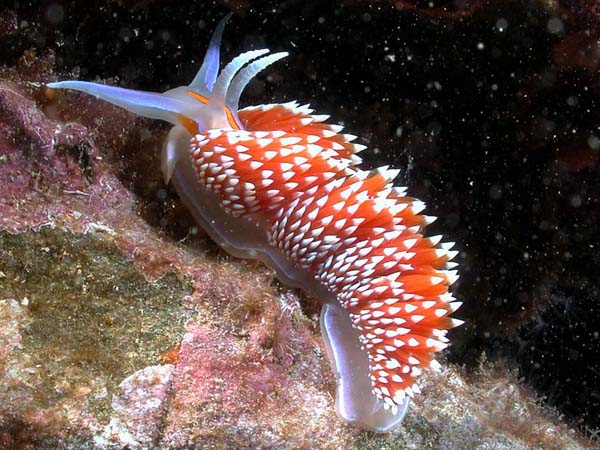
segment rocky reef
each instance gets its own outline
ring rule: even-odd
[[[212,6],[210,10],[178,9],[159,1],[97,1],[97,16],[84,15],[84,2],[0,6],[0,35],[5,43],[0,52],[0,449],[187,449],[192,448],[353,449],[590,449],[598,447],[598,315],[592,300],[598,298],[598,229],[599,209],[597,103],[600,96],[597,18],[590,2],[508,2],[437,2],[432,9],[423,2],[342,2],[331,10],[307,1],[303,6],[271,7],[259,13],[241,1]],[[320,111],[330,113],[371,146],[367,164],[390,164],[404,168],[403,181],[441,217],[436,229],[459,242],[462,282],[458,287],[468,325],[455,334],[441,374],[429,374],[402,427],[379,436],[347,426],[335,416],[333,401],[335,386],[318,329],[319,302],[280,284],[270,270],[257,263],[230,258],[207,238],[162,180],[159,168],[160,146],[167,130],[162,124],[134,116],[84,95],[49,91],[43,84],[57,79],[78,77],[158,91],[189,81],[214,24],[230,7],[237,13],[224,44],[233,50],[260,44],[294,51],[288,62],[249,87],[248,104],[296,99],[309,101]],[[365,64],[333,56],[352,52]],[[377,38],[380,28],[389,38]]]

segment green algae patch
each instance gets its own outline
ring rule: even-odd
[[[381,434],[368,431],[361,431],[355,434],[355,440],[356,450],[382,450],[380,449],[393,450],[436,449],[443,448],[439,434],[422,416],[411,411],[402,424],[400,428],[396,429],[390,433],[385,433]]]
[[[27,318],[21,338],[21,350],[15,357],[22,382],[30,388],[31,401],[29,408],[58,412],[61,407],[79,405],[102,421],[110,414],[111,395],[123,379],[138,370],[149,365],[161,364],[161,356],[178,344],[184,332],[183,325],[193,312],[183,307],[182,297],[190,293],[192,288],[170,275],[151,283],[119,251],[110,237],[100,234],[77,235],[57,230],[45,230],[38,233],[33,232],[15,235],[0,232],[0,298],[14,298],[20,301],[26,312]]]

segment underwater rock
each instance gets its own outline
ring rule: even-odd
[[[328,390],[333,384],[318,343],[305,328],[308,323],[297,306],[286,304],[287,299],[280,299],[280,303],[276,301],[252,320],[261,320],[263,324],[245,322],[243,329],[209,325],[197,320],[187,324],[188,331],[182,340],[177,364],[173,379],[173,393],[166,417],[162,444],[179,448],[202,448],[206,447],[251,448],[261,447],[300,448],[314,447],[321,448],[331,441],[348,442],[348,432],[332,410],[331,398]],[[291,320],[301,321],[295,326]]]
[[[170,365],[150,366],[140,370],[129,376],[120,383],[119,388],[121,392],[113,397],[112,404],[113,414],[102,436],[94,438],[96,448],[120,448],[125,445],[132,450],[150,448],[154,446],[157,439],[160,435],[162,426],[162,417],[167,407],[166,403],[171,383],[174,366]]]
[[[14,299],[2,299],[0,302],[0,376],[4,375],[6,366],[9,358],[15,348],[19,348],[21,344],[21,330],[22,326],[20,318],[23,316],[23,309],[20,304]]]
[[[70,150],[60,154],[33,146],[2,146],[10,165],[0,166],[0,177],[7,180],[16,175],[18,195],[9,189],[0,197],[2,208],[13,221],[3,222],[0,234],[1,296],[28,300],[2,302],[2,360],[5,366],[0,397],[0,446],[44,449],[113,448],[204,448],[208,445],[241,448],[388,448],[420,449],[425,447],[459,449],[480,444],[492,448],[552,448],[547,442],[559,442],[559,448],[590,448],[519,386],[513,375],[501,367],[466,377],[455,369],[424,378],[428,394],[418,401],[402,427],[381,437],[345,426],[334,413],[333,396],[335,382],[325,358],[314,305],[303,299],[304,311],[296,294],[275,291],[272,272],[257,264],[215,259],[214,249],[208,252],[197,238],[180,245],[137,216],[134,196],[114,174],[119,166],[97,159],[90,178],[78,164],[69,167]],[[34,168],[46,161],[51,161],[64,177],[48,186],[36,181]],[[29,115],[38,121],[22,121],[8,128],[14,135],[27,136],[29,123],[45,123],[29,99]],[[84,197],[60,192],[61,183],[96,195]],[[38,221],[39,213],[51,211],[52,230]],[[184,284],[164,275],[166,268],[190,284]],[[157,365],[167,353],[171,364]],[[94,218],[102,220],[102,225],[89,225]],[[513,385],[508,396],[502,390]],[[71,219],[80,210],[79,220]],[[119,213],[110,211],[117,204]]]
[[[8,38],[16,36],[0,53],[6,64],[20,67],[18,72],[3,67],[0,96],[0,298],[14,298],[0,306],[0,360],[5,366],[0,381],[0,448],[72,449],[117,447],[128,440],[155,448],[202,448],[203,442],[223,447],[402,449],[524,448],[589,449],[598,447],[538,402],[502,362],[466,373],[450,363],[448,371],[425,378],[426,392],[399,429],[382,437],[348,427],[338,421],[333,408],[334,379],[325,359],[315,317],[316,306],[273,282],[273,274],[260,265],[226,259],[194,225],[175,195],[162,184],[157,155],[165,128],[159,124],[135,118],[103,103],[77,95],[52,96],[29,82],[56,79],[46,68],[69,66],[88,53],[88,78],[103,77],[98,68],[115,60],[114,53],[129,51],[123,38],[115,48],[95,46],[94,22],[82,20],[73,10],[64,17],[80,32],[77,43],[64,31],[45,25],[33,30],[32,11],[10,13]],[[496,107],[512,121],[511,105],[537,123],[545,106],[514,99],[505,89],[523,85],[528,99],[555,100],[559,112],[571,94],[557,96],[553,71],[544,72],[545,62],[523,63],[533,44],[555,48],[563,39],[532,41],[531,24],[509,36],[501,47],[511,58],[497,60],[497,51],[486,42],[485,52],[477,49],[479,36],[457,38],[457,46],[469,47],[454,60],[469,63],[446,74],[443,69],[452,59],[427,60],[427,55],[455,55],[437,42],[455,42],[445,37],[471,35],[466,22],[430,25],[414,15],[400,20],[402,27],[415,22],[426,38],[411,40],[395,33],[389,49],[354,42],[363,35],[352,32],[371,15],[371,29],[396,29],[391,19],[364,7],[346,27],[335,22],[337,15],[320,7],[300,24],[313,27],[314,43],[295,48],[298,77],[285,83],[295,97],[311,97],[315,83],[324,91],[318,101],[324,110],[344,109],[347,119],[375,131],[369,138],[373,147],[404,149],[393,155],[380,154],[373,163],[416,161],[416,168],[410,173],[420,197],[431,198],[459,237],[470,245],[466,253],[495,256],[491,264],[474,257],[467,271],[473,283],[465,283],[461,295],[476,304],[481,286],[514,285],[497,274],[506,266],[546,268],[496,257],[496,250],[510,247],[495,241],[499,216],[484,216],[480,211],[502,209],[487,197],[515,193],[512,218],[542,184],[514,190],[502,184],[468,187],[469,176],[480,181],[496,172],[504,177],[512,157],[536,156],[546,141],[537,138],[504,160],[483,159],[479,141],[469,141],[459,121],[473,106],[461,101],[466,91],[494,119]],[[182,79],[192,53],[203,47],[206,30],[192,30],[180,53],[176,27],[167,24],[159,31],[171,39],[151,38],[166,64],[148,70],[139,51],[125,68],[106,67],[106,73],[119,73],[122,85],[155,88],[175,80],[165,67],[182,66]],[[597,163],[563,161],[570,188],[560,215],[575,226],[598,215],[581,189],[592,184]],[[577,248],[569,244],[570,233],[560,233],[565,254],[575,248],[567,268],[582,275],[571,279],[573,292],[585,285],[591,300],[595,297],[590,235],[579,228]],[[385,62],[360,69],[353,60],[335,67],[330,78],[331,53],[354,47],[361,59]],[[287,48],[301,36],[281,32],[280,15],[265,15],[266,27]],[[111,32],[126,28],[131,14],[112,15],[121,2],[112,2],[102,16]],[[21,54],[29,47],[54,45],[66,45],[54,63],[35,66],[45,52]],[[478,65],[482,57],[507,83],[496,92]],[[144,399],[160,401],[164,410],[138,417],[134,405]],[[553,166],[535,163],[521,169],[543,180],[539,173],[553,172]],[[465,172],[461,154],[482,163],[475,175]],[[483,136],[491,123],[473,120],[464,126]],[[460,137],[461,153],[447,145],[450,126]],[[440,90],[412,85],[411,81],[441,79]],[[255,23],[238,20],[236,28],[256,38]],[[372,84],[358,88],[343,75],[347,70]],[[144,382],[146,375],[165,369],[159,382],[154,389]],[[142,16],[163,23],[164,15],[147,10]],[[505,132],[501,122],[495,138],[506,148],[512,147],[501,139]],[[269,83],[252,87],[255,92],[271,94]],[[453,95],[454,72],[465,81]],[[576,310],[578,317],[593,316],[583,304]],[[507,23],[516,30],[520,16],[516,11]],[[594,135],[584,137],[582,143],[596,149]],[[520,61],[513,86],[511,59]],[[195,13],[182,7],[178,22]],[[585,178],[569,178],[571,173],[587,169]],[[496,12],[488,28],[498,34]],[[138,421],[136,427],[125,426],[129,414]],[[335,89],[354,93],[340,106],[343,96]],[[546,90],[525,81],[538,78]],[[552,346],[564,362],[563,346]],[[528,241],[510,240],[518,250]],[[586,207],[571,210],[579,197]],[[477,229],[468,234],[467,225],[486,225]],[[399,72],[406,73],[400,81],[390,79]],[[170,365],[158,366],[167,354]],[[211,10],[212,17],[221,17],[222,11]],[[333,46],[327,51],[320,36]],[[473,90],[479,77],[483,87]],[[593,393],[593,382],[584,392]]]

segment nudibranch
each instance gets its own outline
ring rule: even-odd
[[[143,92],[82,81],[66,81],[47,84],[51,88],[64,88],[82,91],[146,117],[168,121],[173,125],[163,145],[161,166],[165,181],[172,184],[197,221],[217,243],[236,257],[260,259],[273,268],[284,283],[301,288],[322,300],[321,328],[331,366],[337,377],[336,410],[343,420],[370,430],[385,432],[401,422],[407,411],[409,398],[420,391],[417,382],[423,368],[440,368],[433,355],[447,346],[447,330],[462,323],[448,316],[460,305],[449,292],[449,287],[457,278],[451,243],[440,243],[441,236],[424,237],[421,230],[435,218],[421,214],[425,203],[406,196],[405,188],[396,187],[391,183],[399,172],[385,167],[367,171],[360,169],[358,153],[366,147],[355,143],[353,135],[342,133],[342,126],[327,123],[328,115],[315,115],[308,105],[300,106],[295,102],[238,108],[239,99],[247,84],[263,69],[288,55],[263,49],[243,52],[219,71],[220,42],[227,17],[217,26],[200,69],[190,84],[159,93]]]

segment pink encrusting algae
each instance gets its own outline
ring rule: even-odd
[[[216,241],[237,256],[259,258],[276,269],[283,280],[322,296],[324,316],[342,308],[351,325],[337,331],[332,316],[321,320],[334,370],[338,373],[338,414],[349,422],[378,431],[386,431],[403,419],[409,398],[420,391],[417,382],[423,368],[439,368],[433,354],[447,347],[446,331],[462,322],[448,316],[460,306],[447,289],[457,278],[452,243],[441,243],[441,236],[423,237],[422,230],[435,219],[421,214],[425,203],[406,196],[405,189],[392,186],[398,171],[383,167],[366,172],[357,167],[364,146],[352,143],[356,136],[342,133],[342,127],[325,123],[329,116],[313,114],[312,110],[295,102],[255,106],[238,110],[238,100],[247,83],[260,71],[288,54],[256,50],[239,55],[219,73],[219,46],[226,18],[217,28],[200,71],[191,84],[158,94],[75,81],[48,84],[54,88],[71,88],[90,93],[141,115],[169,121],[174,125],[164,146],[162,167],[165,180],[172,181],[185,204]]]

